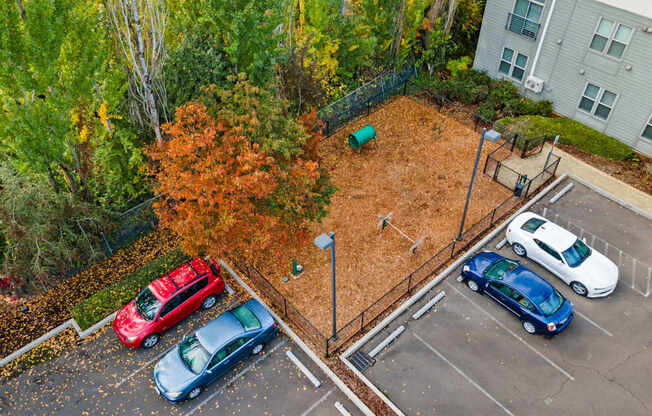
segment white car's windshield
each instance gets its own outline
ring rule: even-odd
[[[555,313],[561,306],[563,302],[563,298],[557,290],[553,290],[552,294],[545,300],[538,305],[545,316],[549,316]]]
[[[574,244],[562,253],[567,263],[570,267],[576,267],[580,265],[585,259],[589,257],[591,253],[591,249],[581,240],[577,239]]]
[[[195,334],[193,334],[182,341],[179,346],[179,353],[182,360],[188,369],[190,369],[193,373],[198,374],[201,372],[210,358],[210,355],[201,343]]]

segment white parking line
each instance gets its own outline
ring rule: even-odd
[[[150,366],[154,361],[158,360],[170,351],[176,347],[176,343],[175,345],[150,360],[126,377],[124,378],[112,387],[117,388],[124,383],[140,372],[144,369]]]
[[[205,404],[207,402],[214,398],[217,394],[221,393],[224,389],[243,376],[251,369],[257,364],[268,357],[276,350],[280,348],[286,344],[287,340],[285,338],[283,341],[270,350],[265,354],[259,357],[253,362],[226,383],[216,391],[206,398],[184,416],[188,416],[192,414]]]
[[[569,379],[573,381],[576,379],[572,376],[562,368],[549,359],[536,349],[529,344],[521,337],[512,331],[496,318],[487,311],[481,307],[468,297],[462,293],[459,289],[447,281],[446,283],[454,290],[478,309],[482,311],[501,327],[526,346],[535,353]]]
[[[512,412],[511,412],[496,399],[492,396],[478,384],[461,370],[451,362],[443,355],[437,350],[420,337],[417,333],[413,331],[413,335],[423,344],[441,359],[445,362],[477,389],[481,392],[509,415],[514,416]]]
[[[301,414],[301,416],[306,416],[324,401],[327,399],[330,394],[332,394],[336,387],[334,386],[326,393]]]
[[[316,388],[320,387],[321,383],[317,378],[290,350],[286,350],[286,356],[291,360]]]
[[[338,401],[336,403],[335,401],[334,407],[344,416],[352,416],[350,412]]]
[[[576,309],[575,308],[575,313],[584,319],[607,335],[613,338],[613,334],[608,331],[600,326],[585,315],[580,312]]]

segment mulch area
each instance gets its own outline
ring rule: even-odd
[[[91,266],[41,295],[37,295],[22,303],[3,307],[0,314],[0,357],[4,357],[58,326],[70,318],[69,309],[77,303],[95,293],[99,290],[116,282],[161,255],[169,252],[179,246],[179,238],[168,230],[159,229],[138,240],[133,244],[115,253],[112,257]],[[21,310],[27,306],[27,311]]]
[[[332,199],[328,214],[321,224],[311,225],[309,229],[312,239],[323,232],[335,231],[338,311],[338,328],[353,318],[440,249],[450,243],[457,233],[480,135],[470,125],[461,123],[430,106],[407,97],[399,97],[368,116],[349,123],[337,133],[322,142],[319,150],[322,160],[338,190]],[[279,290],[324,334],[329,334],[331,318],[330,293],[330,253],[320,251],[310,241],[302,246],[286,247],[284,265],[280,268],[264,258],[253,262]],[[480,173],[477,176],[466,222],[466,229],[509,196],[510,192]],[[348,134],[370,123],[377,132],[377,143],[366,143],[359,154],[351,150],[347,143]],[[413,244],[390,227],[380,234],[377,230],[378,214],[393,212],[392,222],[414,240],[425,237],[415,256],[408,255],[408,249]],[[296,280],[290,275],[292,258],[304,266],[304,272]],[[498,146],[486,141],[481,160],[480,171],[488,153]],[[289,277],[289,283],[283,283],[283,277]]]
[[[559,144],[558,147],[562,150],[570,154],[600,170],[648,194],[652,194],[652,158],[647,157],[640,154],[635,155],[640,161],[627,160],[629,161],[618,161],[612,160],[593,154],[584,151],[574,146]]]

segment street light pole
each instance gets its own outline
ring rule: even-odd
[[[332,240],[331,253],[332,279],[332,336],[333,340],[337,340],[336,329],[336,284],[335,251],[335,238],[334,240],[335,233],[330,231],[329,236]]]
[[[331,281],[332,289],[332,334],[331,338],[335,340],[337,339],[336,314],[336,279],[335,256],[335,242],[334,238],[335,234],[333,231],[328,234],[322,234],[315,238],[314,244],[322,250],[331,249],[331,259],[332,283]]]
[[[476,158],[468,191],[464,209],[461,221],[459,232],[457,238],[458,241],[462,240],[462,235],[463,231],[468,208],[475,178],[478,166],[487,129],[483,128],[482,134],[478,148]]]

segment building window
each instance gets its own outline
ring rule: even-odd
[[[544,6],[545,0],[516,0],[514,8],[514,14],[518,16],[526,19],[536,23],[539,23],[542,13]]]
[[[508,16],[507,28],[511,31],[517,33],[536,39],[540,26],[539,22],[540,22],[546,0],[516,0],[513,11]]]
[[[518,81],[522,81],[524,76],[528,58],[524,55],[512,49],[505,47],[503,51],[499,66],[499,72],[508,76]]]
[[[607,120],[616,100],[617,96],[615,93],[606,90],[594,84],[588,83],[585,90],[579,105],[580,109],[597,117],[603,120]]]
[[[633,29],[630,27],[605,18],[601,18],[596,29],[591,42],[590,48],[598,52],[618,59],[622,58],[625,50],[631,39]]]
[[[641,135],[642,137],[647,139],[652,140],[652,116],[648,121]]]

